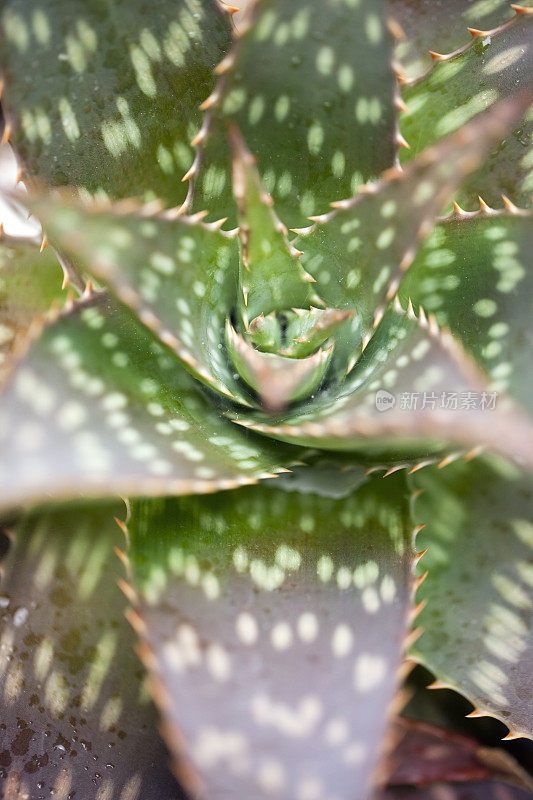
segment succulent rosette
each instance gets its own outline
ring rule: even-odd
[[[464,796],[526,798],[528,779],[515,767],[482,757],[470,740],[401,718],[407,672],[417,662],[433,671],[436,686],[456,689],[482,714],[506,723],[509,738],[532,736],[531,679],[533,393],[532,376],[532,10],[503,1],[429,3],[404,0],[254,0],[236,29],[231,8],[214,0],[42,0],[5,0],[0,5],[4,137],[17,156],[21,188],[4,190],[5,207],[25,210],[36,221],[33,234],[15,234],[4,224],[0,255],[0,494],[4,575],[0,593],[0,782],[6,797],[117,800],[171,800],[182,796],[166,761],[190,796],[212,799],[359,800],[378,792],[384,799]]]

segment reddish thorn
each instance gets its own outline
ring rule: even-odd
[[[136,604],[138,600],[138,596],[134,589],[128,582],[123,579],[119,579],[117,582],[118,587],[123,593],[128,600],[132,605]],[[134,628],[135,626],[131,620],[130,621],[130,622]]]
[[[124,522],[117,517],[114,517],[114,520],[124,534],[125,535],[127,535],[127,530]]]
[[[203,139],[205,135],[205,130],[204,132],[202,128],[191,141],[190,143],[192,147],[196,147]]]
[[[518,209],[508,196],[502,194],[502,199],[506,207],[510,212],[514,214],[517,213]]]
[[[483,199],[481,196],[478,196],[478,199],[480,207],[483,212],[488,214],[492,212],[492,210]]]
[[[194,163],[190,168],[185,174],[180,181],[184,182],[188,181],[195,172],[196,168],[196,167]]]
[[[399,111],[407,113],[408,111],[408,107],[404,100],[400,97],[397,97],[395,102],[398,109]]]
[[[415,579],[415,586],[417,590],[427,577],[428,573],[428,571],[427,571]]]
[[[438,680],[436,680],[424,688],[432,690],[441,689],[450,689],[449,685],[446,684]]]

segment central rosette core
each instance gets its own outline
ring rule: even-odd
[[[229,138],[233,154],[233,187],[239,218],[238,234],[240,243],[239,285],[235,308],[235,327],[227,319],[225,334],[228,357],[244,382],[254,390],[266,411],[277,412],[293,402],[310,397],[324,381],[334,350],[333,335],[342,324],[353,315],[352,311],[328,308],[316,290],[316,280],[303,266],[300,259],[304,254],[289,240],[287,228],[274,212],[272,199],[265,191],[253,157],[235,126],[229,128]]]
[[[229,357],[242,380],[256,392],[265,408],[273,412],[278,411],[291,403],[311,396],[324,380],[334,349],[333,334],[354,312],[332,309],[311,309],[289,309],[255,317],[249,324],[243,334],[237,332],[228,319],[226,323],[226,345]]]

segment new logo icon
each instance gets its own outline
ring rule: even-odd
[[[381,389],[376,392],[375,404],[377,409],[382,412],[387,411],[393,408],[396,404],[396,400],[395,396],[386,390]]]

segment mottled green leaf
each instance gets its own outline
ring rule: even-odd
[[[353,318],[353,312],[328,308],[324,309],[312,308],[308,311],[294,310],[287,316],[287,327],[284,346],[282,352],[292,357],[301,358],[311,353],[337,331],[346,320]]]
[[[303,250],[302,265],[316,280],[317,294],[332,308],[352,308],[356,312],[350,326],[351,335],[337,342],[335,361],[338,376],[345,374],[347,365],[356,353],[362,340],[372,329],[373,323],[383,312],[385,299],[394,296],[402,275],[412,262],[421,239],[428,235],[437,216],[464,178],[482,162],[494,142],[498,141],[527,106],[527,101],[522,99],[500,103],[490,112],[477,118],[435,147],[421,154],[405,172],[395,170],[362,194],[339,204],[338,209],[318,219],[316,224],[305,231],[297,245]]]
[[[402,94],[409,111],[401,116],[401,131],[412,148],[402,156],[405,162],[413,158],[425,148],[451,132],[462,128],[469,119],[501,98],[518,89],[530,85],[533,66],[533,14],[520,14],[499,32],[493,35],[476,37],[471,46],[462,54],[436,63],[427,76],[411,87],[406,86]],[[532,154],[533,111],[531,109],[525,117],[495,148],[482,168],[471,176],[463,186],[456,199],[470,209],[476,207],[478,194],[490,205],[502,207],[501,193],[506,194],[518,205],[528,204],[533,190]]]
[[[62,289],[62,271],[55,255],[49,248],[40,254],[37,246],[14,239],[4,241],[0,246],[0,386],[8,370],[8,362],[9,354],[17,349],[35,318],[47,312],[54,301],[63,302],[66,296]]]
[[[326,211],[330,202],[353,194],[361,183],[375,178],[394,163],[396,148],[395,141],[394,76],[391,66],[391,45],[381,0],[373,0],[371,7],[353,0],[297,0],[287,3],[282,0],[263,0],[252,6],[252,24],[237,41],[232,54],[222,67],[225,71],[213,98],[216,102],[204,129],[202,163],[196,187],[196,209],[222,210],[225,216],[235,219],[229,183],[230,172],[228,147],[223,145],[225,119],[236,121],[250,149],[258,159],[258,167],[266,189],[272,194],[282,221],[289,226],[302,224],[308,215]]]
[[[129,196],[160,197],[169,206],[184,202],[188,186],[180,182],[194,155],[189,143],[202,122],[198,106],[216,83],[212,70],[231,43],[229,19],[214,0],[203,0],[103,2],[99,0],[44,0],[37,5],[31,0],[4,0],[1,5],[2,46],[0,52],[6,86],[3,102],[14,145],[30,173],[54,185],[78,185],[92,194],[104,193],[114,198]]]
[[[355,366],[344,390],[333,386],[315,400],[280,417],[265,422],[257,413],[239,412],[233,415],[234,420],[247,428],[281,440],[312,447],[348,451],[367,460],[384,459],[390,464],[400,460],[442,456],[453,442],[461,447],[487,446],[531,465],[533,449],[533,428],[524,413],[512,408],[507,398],[494,389],[485,377],[476,371],[457,342],[449,335],[443,334],[423,316],[417,325],[413,313],[405,315],[390,308]]]
[[[129,530],[134,583],[139,593],[137,626],[144,642],[144,657],[156,680],[156,697],[164,715],[167,740],[183,773],[191,781],[190,760],[198,772],[209,798],[247,797],[256,800],[276,796],[282,800],[330,798],[358,800],[366,795],[386,726],[387,707],[394,694],[411,594],[412,549],[405,477],[402,472],[388,484],[374,478],[342,501],[260,487],[215,496],[205,503],[201,498],[133,502]]]
[[[298,359],[274,353],[264,353],[256,349],[242,336],[236,333],[228,320],[226,327],[226,335],[227,353],[238,373],[246,384],[253,388],[265,409],[272,412],[279,412],[295,401],[307,398],[315,392],[323,381],[329,366],[334,347],[333,342],[328,348],[324,348],[304,358]]]
[[[470,44],[471,38],[468,27],[484,30],[492,29],[511,19],[514,15],[510,0],[386,0],[392,18],[400,27],[403,35],[398,31],[399,38],[395,48],[395,56],[398,61],[401,74],[410,79],[417,77],[432,66],[430,51],[441,53],[450,53]]]
[[[5,798],[104,798],[108,800],[178,800],[184,797],[167,769],[168,753],[156,732],[157,714],[144,684],[142,667],[134,651],[135,635],[123,614],[127,602],[115,582],[125,573],[113,550],[114,544],[123,547],[124,538],[113,520],[113,514],[124,514],[123,503],[109,505],[74,507],[27,516],[14,527],[14,540],[5,562],[0,593],[0,795]]]
[[[274,311],[282,311],[292,307],[307,308],[317,299],[311,287],[310,278],[302,268],[298,258],[300,253],[288,243],[287,230],[277,218],[271,207],[272,201],[262,185],[251,155],[237,130],[231,129],[231,140],[233,151],[233,191],[237,203],[241,246],[239,309],[246,328],[249,322],[261,314],[267,315]]]
[[[105,282],[122,301],[129,306],[156,335],[177,354],[186,368],[207,385],[226,396],[241,398],[249,405],[236,383],[222,351],[225,318],[229,316],[237,302],[238,244],[233,236],[188,217],[162,214],[146,218],[140,213],[121,213],[113,208],[103,211],[76,203],[46,197],[29,203],[58,247],[100,281]]]
[[[530,477],[521,473],[517,467],[495,459],[477,459],[469,463],[457,462],[440,471],[430,466],[413,475],[414,488],[423,490],[414,505],[415,522],[428,524],[417,538],[417,549],[429,549],[419,565],[429,572],[417,593],[417,600],[428,602],[416,621],[425,631],[412,648],[412,655],[430,668],[441,682],[461,692],[483,713],[492,715],[504,722],[514,734],[531,736],[533,686],[530,667],[533,649],[531,632],[532,584],[531,560],[533,545],[533,494]]]
[[[472,217],[457,215],[439,225],[420,250],[400,289],[400,296],[405,303],[410,296],[415,306],[420,303],[426,311],[433,312],[439,324],[450,328],[491,377],[495,390],[508,392],[533,413],[533,328],[533,272],[531,268],[531,254],[533,250],[533,217],[504,215],[496,218],[479,214]]]
[[[71,495],[195,493],[234,487],[248,483],[277,467],[277,454],[283,459],[283,452],[244,435],[220,415],[211,398],[204,395],[199,384],[183,369],[171,351],[164,348],[129,312],[98,295],[47,327],[18,368],[3,398],[0,421],[0,501],[2,505]]]

